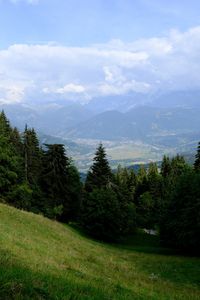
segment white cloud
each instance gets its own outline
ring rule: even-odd
[[[115,95],[120,95],[125,94],[131,92],[135,92],[144,93],[148,92],[151,88],[151,86],[147,83],[141,82],[137,82],[134,80],[128,82],[124,82],[121,84],[116,85],[112,84],[107,84],[107,83],[100,85],[99,89],[100,93],[102,96]]]
[[[17,44],[11,46],[7,49],[0,51],[0,101],[8,102],[25,101],[33,100],[37,98],[44,99],[56,99],[52,95],[64,99],[71,99],[79,101],[87,101],[93,97],[109,95],[121,95],[132,92],[137,92],[146,93],[161,90],[200,88],[200,25],[183,33],[173,29],[167,36],[159,38],[141,39],[128,44],[120,40],[113,40],[106,44],[94,45],[87,47],[66,47],[54,44],[38,45],[23,45]]]
[[[86,90],[85,89],[83,86],[74,84],[72,83],[66,85],[62,88],[57,89],[57,91],[56,92],[60,94],[71,93],[82,93]]]
[[[43,91],[45,93],[50,93],[61,94],[72,93],[79,94],[85,92],[85,87],[84,87],[81,85],[76,84],[72,83],[68,83],[70,84],[67,84],[63,87],[58,88],[54,89],[48,88],[44,88]]]
[[[24,90],[23,86],[20,86],[20,84],[11,84],[13,85],[8,85],[4,87],[5,86],[0,86],[0,104],[7,104],[20,103],[24,96]]]

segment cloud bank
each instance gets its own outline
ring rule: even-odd
[[[54,44],[38,45],[18,44],[10,46],[8,49],[0,50],[0,103],[15,103],[32,101],[39,99],[44,101],[57,99],[70,100],[85,102],[95,97],[101,97],[111,95],[122,95],[134,92],[147,94],[162,91],[190,89],[200,89],[200,25],[185,32],[173,30],[165,37],[137,40],[130,43],[125,43],[120,40],[113,40],[105,44],[93,45],[86,47],[70,47]]]

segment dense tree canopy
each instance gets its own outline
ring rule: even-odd
[[[96,151],[93,164],[87,176],[85,186],[85,192],[82,205],[82,215],[81,217],[83,226],[86,228],[88,232],[94,236],[104,240],[116,240],[120,238],[124,235],[131,232],[135,227],[135,207],[133,203],[130,199],[132,186],[125,170],[123,171],[125,175],[119,174],[114,178],[107,159],[104,147],[100,144]]]
[[[167,207],[162,221],[160,230],[161,232],[161,239],[165,245],[171,246],[189,251],[198,253],[200,250],[200,189],[200,173],[196,174],[192,171],[188,171],[188,172],[184,174],[178,179],[175,189],[171,193],[168,206]]]

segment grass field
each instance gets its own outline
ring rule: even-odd
[[[97,242],[87,238],[73,228],[44,218],[40,216],[25,212],[0,204],[0,299],[45,299],[74,300],[79,299],[83,300],[124,299],[130,300],[137,299],[159,300],[166,299],[200,299],[200,259],[193,257],[188,257],[173,255],[165,250],[160,248],[156,237],[152,237],[145,234],[140,234],[119,245],[109,245]]]

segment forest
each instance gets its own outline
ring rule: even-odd
[[[19,132],[17,128],[12,127],[3,110],[0,114],[0,202],[5,203],[20,209],[43,215],[48,218],[57,220],[64,223],[72,223],[79,227],[93,237],[101,241],[112,242],[121,241],[130,235],[134,235],[137,229],[140,228],[157,232],[160,238],[160,243],[164,246],[177,249],[186,253],[200,254],[200,142],[198,145],[194,165],[187,164],[183,156],[178,154],[174,157],[164,156],[160,167],[154,162],[149,163],[146,169],[142,164],[138,171],[120,166],[115,170],[111,170],[103,143],[99,144],[93,159],[93,163],[87,174],[85,182],[81,182],[79,173],[72,160],[67,154],[63,144],[45,144],[41,146],[34,128],[30,128],[26,125],[23,133]]]

